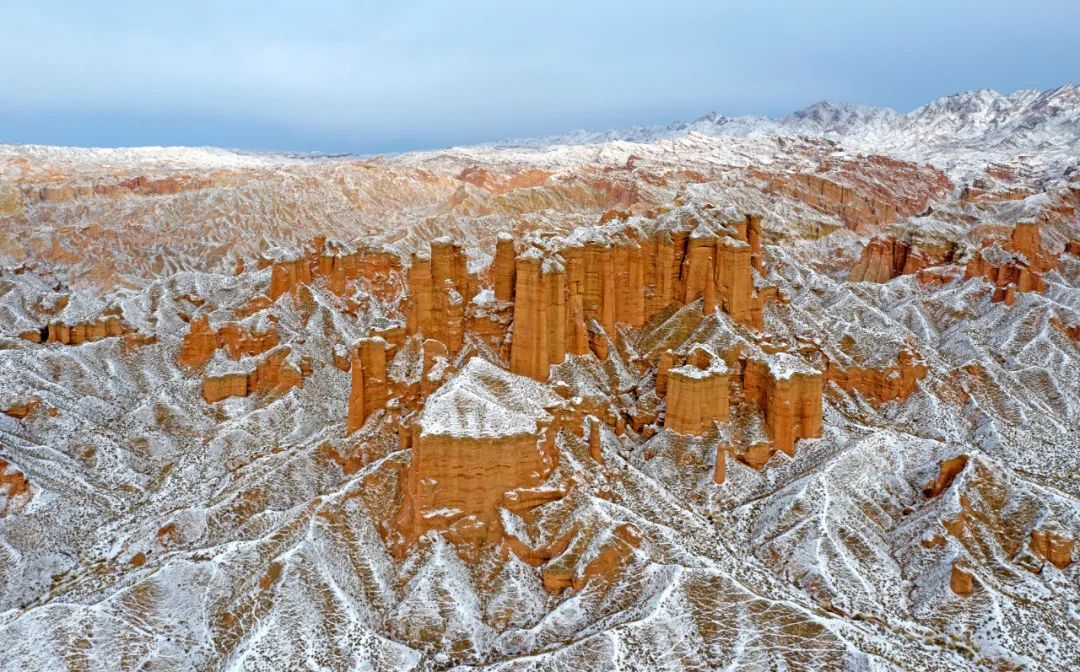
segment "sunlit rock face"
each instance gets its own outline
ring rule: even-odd
[[[1049,93],[961,94],[908,114],[824,104],[781,120],[706,118],[682,126],[368,159],[246,155],[214,150],[83,150],[0,146],[0,306],[0,666],[18,669],[495,669],[1070,669],[1080,665],[1077,576],[1080,283],[1080,95],[1067,87]]]

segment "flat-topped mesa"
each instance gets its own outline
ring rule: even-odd
[[[1051,255],[1044,254],[1041,249],[1041,236],[1038,222],[1024,221],[1017,223],[1012,232],[1010,241],[1003,246],[998,243],[988,243],[971,258],[965,269],[965,281],[980,276],[995,285],[991,300],[1011,305],[1015,300],[1016,292],[1044,292],[1046,287],[1042,273],[1056,267],[1057,260]]]
[[[404,488],[404,500],[396,521],[402,544],[397,550],[402,553],[428,530],[443,530],[452,540],[481,544],[498,544],[504,533],[498,512],[501,506],[520,512],[551,499],[530,491],[543,483],[558,465],[558,451],[553,443],[557,409],[562,400],[543,384],[504,370],[476,356],[429,397],[412,432],[413,453]]]
[[[667,402],[664,427],[678,433],[698,435],[707,433],[716,421],[725,422],[729,419],[728,391],[729,387],[729,371],[723,360],[705,346],[695,346],[688,357],[688,364],[666,370],[666,386]]]
[[[794,456],[794,446],[797,439],[821,437],[822,428],[822,403],[824,375],[797,356],[783,352],[772,354],[763,353],[747,358],[743,367],[743,387],[745,400],[757,403],[763,411],[766,428],[774,448],[782,451],[789,456]]]
[[[406,308],[406,330],[409,335],[420,334],[443,342],[454,354],[462,347],[465,329],[465,304],[475,296],[478,285],[476,276],[468,273],[466,256],[461,246],[446,237],[431,241],[429,255],[413,254],[407,276],[409,292]]]
[[[377,294],[389,292],[393,289],[393,283],[385,282],[393,273],[401,270],[401,262],[396,253],[384,249],[379,250],[362,247],[357,248],[321,237],[314,239],[304,252],[294,253],[276,250],[269,256],[259,258],[258,268],[271,267],[270,285],[267,294],[273,302],[286,293],[294,294],[301,285],[307,285],[320,278],[324,280],[328,289],[339,296],[349,296],[352,282],[363,278],[371,281],[371,289]]]

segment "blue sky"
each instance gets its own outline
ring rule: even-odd
[[[728,114],[784,114],[824,98],[890,106],[906,111],[942,95],[973,88],[1048,88],[1080,80],[1080,0],[921,2],[819,0],[815,2],[560,2],[293,2],[270,0],[255,2],[0,1],[0,141],[90,146],[199,145],[308,151],[378,153],[547,134],[581,128],[590,130],[693,119],[713,109]]]

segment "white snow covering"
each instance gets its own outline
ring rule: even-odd
[[[562,401],[545,385],[529,378],[511,373],[479,357],[472,357],[463,368],[429,397],[420,418],[421,435],[435,435],[459,438],[494,438],[536,434],[538,423],[550,421],[552,416],[547,411]]]

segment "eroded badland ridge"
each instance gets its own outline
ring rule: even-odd
[[[1080,523],[1080,89],[1044,91],[960,93],[909,113],[824,103],[779,120],[709,116],[689,124],[368,159],[312,159],[200,149],[88,150],[0,146],[0,554],[0,669],[718,669],[1066,669],[1080,665],[1076,536]]]

